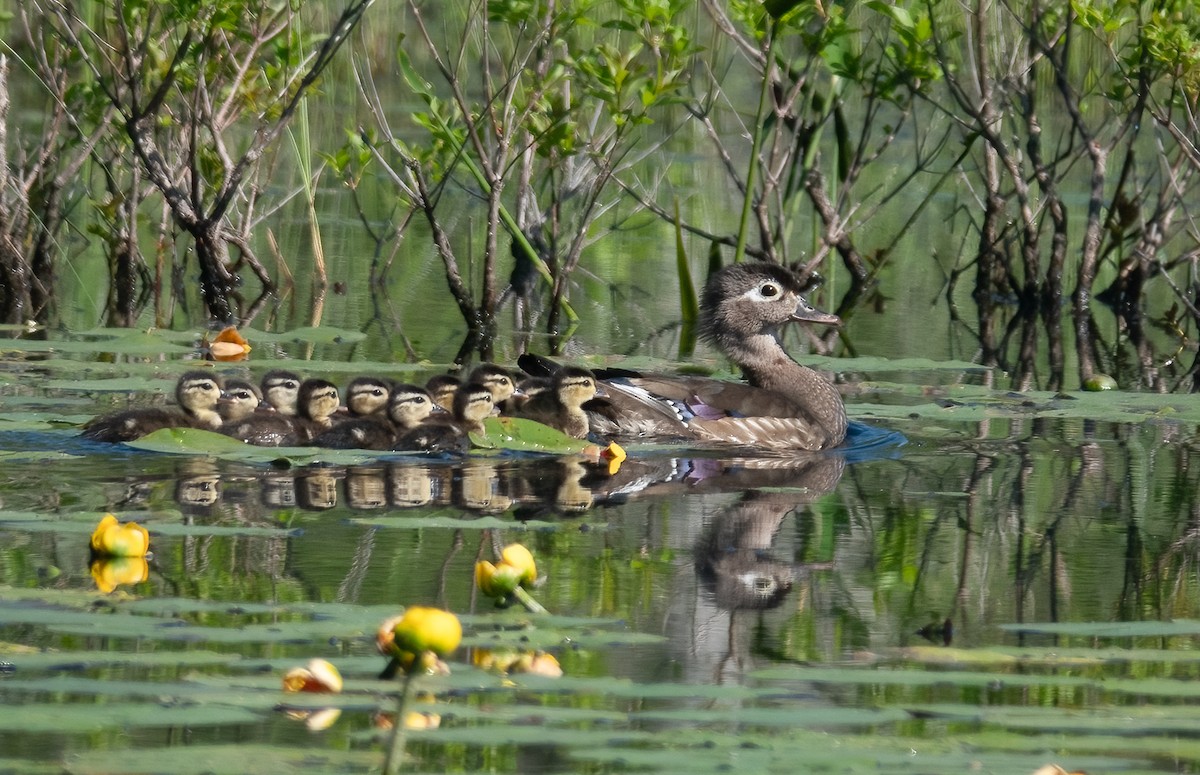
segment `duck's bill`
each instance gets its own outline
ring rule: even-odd
[[[801,299],[791,316],[791,320],[795,321],[836,326],[841,325],[841,319],[837,315],[820,310],[812,306],[806,300]]]

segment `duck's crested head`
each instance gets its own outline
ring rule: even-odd
[[[235,378],[226,380],[224,388],[225,396],[221,403],[219,410],[224,422],[236,422],[249,416],[257,410],[262,401],[259,389],[251,383],[243,379]]]
[[[492,415],[494,408],[494,401],[492,392],[488,386],[476,383],[472,383],[460,387],[456,392],[454,399],[454,416],[458,421],[479,422]]]
[[[266,403],[280,413],[289,416],[295,416],[298,411],[298,397],[301,380],[299,375],[291,371],[279,369],[273,369],[264,374],[261,380],[261,393]]]
[[[339,408],[340,402],[337,386],[327,380],[315,378],[311,378],[304,381],[299,387],[298,396],[299,412],[305,419],[321,422],[328,420]]]
[[[223,384],[219,376],[210,372],[197,370],[187,372],[180,376],[176,384],[175,396],[177,404],[187,412],[210,411],[216,408],[223,395]]]
[[[382,379],[370,376],[361,376],[355,378],[348,384],[346,392],[346,405],[351,414],[362,416],[370,415],[387,409],[391,389],[390,385]]]
[[[566,407],[578,407],[598,396],[597,384],[594,374],[586,368],[568,366],[563,368],[556,376],[554,383],[559,401]]]
[[[406,429],[416,427],[431,414],[435,406],[428,392],[419,386],[401,383],[393,386],[388,406],[388,416],[397,425]]]
[[[781,265],[767,262],[756,261],[731,265],[715,273],[709,278],[701,298],[700,329],[705,338],[723,350],[756,336],[774,333],[783,324],[794,321],[836,325],[841,322],[837,316],[814,309],[803,296],[803,287],[797,275]]]

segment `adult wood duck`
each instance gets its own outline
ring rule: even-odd
[[[791,321],[835,325],[841,320],[810,305],[802,294],[799,279],[784,267],[766,262],[747,262],[725,268],[711,275],[701,298],[701,330],[703,337],[740,366],[749,384],[690,376],[647,375],[615,371],[599,374],[608,397],[589,404],[590,430],[604,436],[633,437],[670,437],[772,450],[823,450],[839,445],[845,438],[847,419],[842,401],[835,387],[816,372],[793,361],[776,338],[779,328]],[[545,360],[523,355],[522,366],[535,375],[546,370]]]
[[[570,436],[581,439],[587,436],[590,428],[589,417],[583,406],[597,397],[598,392],[596,378],[590,370],[576,367],[565,367],[557,371],[549,387],[538,390],[515,409],[514,414],[519,417],[530,419],[555,428]]]
[[[175,398],[178,408],[166,407],[136,408],[94,418],[83,427],[82,436],[95,441],[110,442],[130,441],[164,428],[188,427],[215,430],[223,423],[217,408],[224,392],[218,375],[203,371],[189,371],[181,376],[176,383]]]

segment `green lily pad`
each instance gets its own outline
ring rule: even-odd
[[[521,418],[500,418],[489,418],[484,421],[486,435],[471,434],[471,440],[474,446],[486,449],[498,449],[511,451],[553,454],[577,454],[589,446],[588,442],[570,437],[555,429],[537,422]]]

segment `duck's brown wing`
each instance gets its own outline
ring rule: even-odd
[[[836,444],[834,436],[810,409],[778,392],[741,383],[707,378],[642,376],[628,381],[673,406],[692,435],[708,440],[772,449],[821,450]]]

